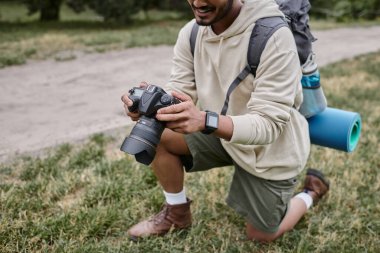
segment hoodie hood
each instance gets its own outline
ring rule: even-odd
[[[245,32],[249,26],[251,26],[259,19],[264,17],[277,16],[284,16],[277,5],[274,0],[247,0],[243,2],[243,5],[238,16],[232,24],[225,31],[218,35],[215,34],[210,26],[204,27],[201,35],[204,41],[209,42],[219,42],[234,36],[239,35]]]
[[[214,55],[215,62],[214,63],[217,68],[220,66],[221,57],[222,51],[223,53],[224,42],[233,37],[245,37],[242,35],[248,31],[246,30],[252,30],[252,28],[250,29],[258,19],[265,17],[278,16],[284,16],[282,12],[280,11],[278,6],[274,0],[247,0],[243,1],[243,5],[238,16],[234,21],[225,31],[220,34],[215,34],[211,26],[202,27],[201,32],[198,34],[200,43],[200,47],[206,47],[204,48],[214,47],[217,43],[217,50],[212,50],[212,55]],[[204,51],[200,53],[203,55]],[[238,43],[236,40],[235,44]]]

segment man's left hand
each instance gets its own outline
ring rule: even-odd
[[[186,134],[192,133],[203,130],[205,125],[205,112],[201,111],[197,108],[192,100],[188,95],[181,93],[173,91],[171,95],[182,101],[181,103],[173,105],[163,108],[159,109],[156,116],[157,120],[167,122],[166,127],[176,132]]]

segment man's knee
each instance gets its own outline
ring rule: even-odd
[[[268,243],[272,242],[282,235],[283,233],[280,231],[281,229],[273,233],[269,233],[261,231],[252,226],[251,224],[247,223],[246,228],[246,234],[248,239],[251,240],[257,241],[263,243]]]
[[[165,129],[162,134],[160,141],[158,144],[157,148],[157,152],[166,152],[170,153],[174,155],[185,155],[190,154],[188,147],[183,134],[177,133],[169,129]]]

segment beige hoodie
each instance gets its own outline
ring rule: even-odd
[[[232,137],[230,141],[221,140],[223,146],[236,163],[250,173],[262,178],[274,180],[280,180],[295,177],[305,166],[310,148],[310,144],[307,121],[297,110],[302,102],[302,88],[300,83],[301,73],[300,65],[293,36],[288,28],[280,28],[269,40],[265,49],[262,54],[256,77],[250,75],[232,92],[227,113],[232,119],[234,128]],[[173,65],[170,80],[165,89],[181,91],[191,96],[195,103],[199,103],[200,109],[214,111],[220,113],[224,103],[226,93],[231,83],[247,63],[247,54],[249,38],[256,20],[263,17],[283,15],[274,0],[251,0],[245,2],[238,17],[230,27],[221,34],[216,35],[209,26],[200,28],[198,34],[193,58],[191,52],[189,39],[194,20],[185,25],[180,32],[174,50]]]

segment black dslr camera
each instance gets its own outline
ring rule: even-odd
[[[139,112],[141,116],[132,130],[129,136],[124,141],[120,149],[125,152],[135,156],[136,160],[141,163],[148,165],[153,161],[156,151],[157,144],[159,143],[162,133],[165,127],[165,122],[158,121],[155,117],[157,111],[161,108],[180,103],[181,101],[174,97],[168,94],[161,88],[154,85],[150,85],[145,89],[134,87],[128,92],[130,93],[129,97],[134,104],[127,109],[132,112]]]

